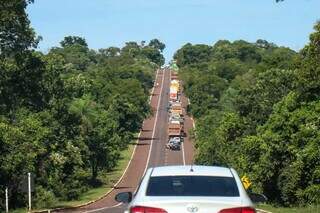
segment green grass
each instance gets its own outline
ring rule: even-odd
[[[265,204],[261,205],[258,205],[257,208],[268,211],[274,213],[320,213],[320,206],[315,206],[297,207],[286,208],[282,207],[275,207],[270,205],[266,205]]]
[[[26,209],[21,209],[23,208],[19,209],[11,210],[9,208],[9,212],[11,213],[25,213],[29,211]]]
[[[119,179],[122,175],[124,171],[128,164],[135,147],[135,143],[130,143],[132,144],[129,144],[128,148],[124,150],[121,152],[121,156],[117,166],[110,172],[106,172],[102,174],[99,175],[99,178],[102,182],[103,183],[101,187],[93,188],[82,194],[79,198],[80,199],[69,201],[61,201],[55,205],[56,206],[52,208],[65,207],[74,207],[97,199],[106,194],[114,185]],[[23,213],[27,212],[27,209],[23,208],[22,209],[10,210],[10,212],[15,213]],[[138,135],[137,133],[136,136]]]
[[[99,179],[102,180],[103,184],[101,187],[91,189],[80,196],[78,200],[61,202],[56,206],[70,207],[75,206],[86,203],[90,201],[95,200],[107,193],[114,185],[119,179],[122,175],[130,160],[132,153],[134,149],[134,144],[130,144],[127,149],[123,150],[121,153],[121,157],[119,161],[117,166],[112,170],[114,171],[104,173],[100,175],[99,174]]]

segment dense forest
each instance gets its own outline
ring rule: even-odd
[[[67,36],[55,47],[44,53],[36,50],[41,39],[32,28],[25,9],[34,0],[3,0],[0,5],[0,193],[0,212],[4,207],[3,191],[8,186],[10,199],[10,208],[26,206],[26,195],[22,186],[28,172],[34,174],[35,181],[34,204],[37,208],[49,207],[59,200],[68,200],[77,199],[82,193],[99,184],[99,174],[106,171],[111,171],[118,163],[121,151],[127,147],[141,127],[142,121],[152,113],[148,103],[149,92],[153,84],[155,70],[164,63],[163,51],[166,45],[157,39],[146,42],[128,42],[122,47],[108,47],[97,50],[90,49],[85,39],[78,36]],[[253,183],[250,190],[263,193],[273,202],[281,205],[320,204],[320,23],[317,23],[307,45],[299,52],[261,40],[251,43],[241,40],[232,42],[224,40],[219,41],[212,46],[187,44],[177,51],[174,57],[180,69],[180,75],[184,83],[184,90],[191,102],[187,110],[196,120],[195,134],[196,160],[197,164],[232,166],[242,175],[246,175]]]
[[[31,27],[25,10],[28,4],[34,1],[8,0],[1,3],[0,12],[0,146],[0,189],[2,198],[5,187],[9,187],[10,207],[26,206],[26,193],[22,192],[22,183],[29,171],[34,174],[36,186],[34,203],[36,207],[49,207],[57,200],[67,200],[74,199],[99,182],[99,172],[112,170],[119,160],[119,154],[132,140],[135,133],[140,129],[142,122],[151,112],[148,102],[149,92],[152,86],[156,68],[164,63],[164,58],[162,54],[165,45],[156,39],[151,40],[148,44],[144,41],[139,44],[135,42],[128,42],[123,48],[113,47],[104,48],[97,51],[89,48],[85,39],[77,36],[67,36],[60,42],[60,46],[51,48],[46,54],[35,50],[40,39]],[[4,207],[4,199],[0,199],[0,209]]]
[[[248,176],[252,183],[251,190],[265,194],[271,202],[283,205],[314,204],[320,204],[320,22],[314,26],[315,32],[311,33],[309,43],[299,52],[261,40],[251,43],[241,40],[232,42],[225,40],[220,40],[212,46],[187,44],[177,51],[174,57],[180,69],[180,75],[184,82],[184,90],[191,102],[188,110],[196,119],[195,137],[196,141],[196,160],[197,164],[230,166],[235,168],[240,174]]]

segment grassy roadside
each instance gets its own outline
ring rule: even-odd
[[[122,151],[121,153],[121,157],[119,161],[117,166],[115,167],[113,171],[105,173],[99,175],[99,179],[103,182],[102,186],[97,188],[93,188],[82,194],[79,198],[80,199],[69,201],[61,201],[57,203],[56,203],[55,207],[51,207],[53,208],[64,207],[71,207],[87,203],[93,200],[95,200],[104,195],[110,190],[119,179],[122,175],[130,160],[133,152],[134,151],[135,143],[130,143],[132,144],[129,144],[128,148]],[[25,209],[17,209],[15,210],[10,210],[10,212],[15,213],[24,213],[28,211]]]
[[[274,213],[320,213],[320,206],[316,206],[298,207],[285,208],[283,207],[276,207],[269,205],[264,204],[262,205],[258,205],[257,208],[268,211]]]
[[[121,157],[119,161],[117,166],[115,167],[113,171],[109,172],[99,175],[99,179],[102,180],[103,184],[101,187],[91,189],[80,196],[78,200],[72,201],[67,201],[61,202],[56,206],[70,207],[80,205],[86,203],[90,201],[95,200],[107,193],[110,189],[111,190],[115,183],[119,180],[128,164],[134,149],[134,144],[129,144],[128,148],[122,151],[121,153]]]

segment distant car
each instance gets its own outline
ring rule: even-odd
[[[175,104],[179,104],[180,103],[181,105],[180,99],[176,99],[178,100],[170,100],[169,102],[170,106],[174,105]]]
[[[184,124],[184,120],[182,118],[170,117],[169,120],[170,123],[179,122],[182,126]]]
[[[181,148],[181,141],[179,137],[173,137],[175,138],[171,138],[166,145],[166,148],[174,150],[180,150]]]
[[[167,148],[176,149],[180,150],[180,148],[182,140],[180,137],[171,137],[173,138],[169,138],[167,145]]]
[[[169,118],[169,121],[176,120],[181,121],[179,122],[184,122],[184,118],[178,114],[172,113]]]
[[[244,188],[236,171],[232,168],[220,167],[198,166],[165,166],[163,167],[149,168],[141,182],[134,197],[131,192],[125,192],[119,193],[116,197],[117,202],[129,203],[128,208],[124,213],[215,213],[256,213],[252,201]],[[255,198],[260,201],[265,201],[261,199],[262,195],[255,194]]]
[[[169,141],[170,142],[174,142],[181,143],[181,138],[179,137],[172,137],[174,138],[170,138]]]

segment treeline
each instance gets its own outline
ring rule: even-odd
[[[195,137],[196,141],[196,163],[210,165],[218,165],[234,167],[241,175],[247,175],[253,183],[251,190],[265,194],[271,202],[283,205],[312,204],[320,204],[320,37],[320,22],[314,26],[315,31],[310,36],[310,42],[298,53],[288,48],[277,46],[264,40],[251,43],[241,40],[231,42],[224,40],[219,41],[212,46],[187,44],[177,51],[174,56],[180,69],[180,74],[184,82],[184,89],[191,102],[188,110],[196,119]]]
[[[10,207],[17,207],[26,206],[26,195],[23,191],[22,183],[28,172],[34,173],[35,181],[34,206],[39,207],[49,207],[55,204],[57,200],[67,200],[76,199],[82,193],[99,183],[99,172],[112,170],[119,160],[121,150],[125,149],[141,126],[143,121],[151,112],[148,102],[149,91],[152,86],[156,68],[164,63],[162,52],[166,46],[155,38],[148,43],[128,42],[123,48],[111,47],[97,51],[90,49],[84,38],[73,36],[66,36],[59,47],[53,47],[46,55],[34,49],[39,41],[30,25],[25,9],[28,3],[33,1],[10,0],[1,3],[0,12],[0,151],[0,189],[1,193],[0,208],[4,208],[4,188],[9,187]]]

